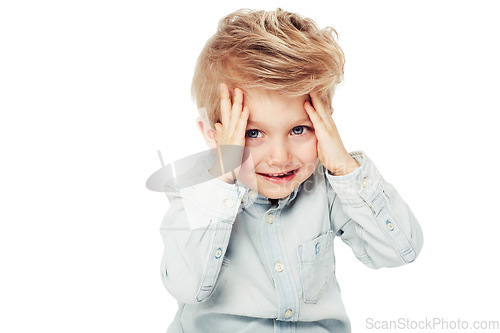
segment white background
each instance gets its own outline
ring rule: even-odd
[[[500,320],[498,191],[500,184],[498,146],[500,137],[498,127],[500,75],[498,39],[500,28],[495,1],[255,1],[193,2],[88,0],[84,1],[4,1],[0,6],[0,208],[0,332],[165,332],[178,306],[161,284],[159,267],[163,246],[158,227],[169,203],[164,194],[148,191],[144,184],[149,175],[160,167],[156,149],[162,149],[166,163],[205,149],[204,143],[195,126],[196,108],[190,98],[190,83],[196,58],[221,17],[241,7],[272,10],[278,7],[313,18],[321,27],[329,25],[337,29],[346,57],[345,80],[334,98],[335,120],[348,150],[363,149],[410,205],[424,230],[425,243],[420,257],[412,264],[394,269],[371,270],[358,262],[344,243],[337,241],[337,275],[354,332],[366,332],[366,319],[384,320],[440,318],[447,320]]]

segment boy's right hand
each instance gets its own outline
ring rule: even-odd
[[[231,101],[231,95],[227,84],[220,84],[220,106],[222,123],[218,122],[215,125],[215,137],[217,144],[217,157],[210,171],[211,174],[228,183],[233,183],[239,171],[242,161],[245,142],[245,138],[247,123],[249,115],[249,110],[247,106],[243,107],[243,93],[241,89],[235,87],[233,101]]]

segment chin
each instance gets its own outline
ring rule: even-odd
[[[258,192],[263,195],[270,199],[279,199],[284,198],[291,194],[302,182],[297,181],[293,181],[286,184],[277,185],[275,184],[270,184],[266,180],[261,180],[257,182],[258,188]]]
[[[272,192],[274,193],[266,193],[264,190],[264,193],[258,192],[260,193],[266,197],[270,199],[281,199],[286,197],[292,193],[294,189],[291,190],[291,191],[280,193]]]

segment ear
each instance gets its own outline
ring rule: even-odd
[[[198,117],[196,120],[197,124],[198,127],[203,136],[206,143],[209,148],[212,149],[217,148],[217,143],[215,137],[215,131],[211,128],[209,124],[204,122],[201,118],[202,117]]]

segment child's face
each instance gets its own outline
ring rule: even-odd
[[[304,102],[309,99],[309,94],[298,97],[285,97],[273,92],[252,90],[246,92],[244,99],[244,105],[248,106],[250,111],[246,130],[245,146],[250,150],[251,162],[243,164],[238,179],[248,187],[271,199],[283,198],[287,196],[313,173],[318,163],[317,146],[317,141],[311,120],[304,108]],[[269,174],[276,174],[293,171],[291,175],[283,177],[277,177]]]

